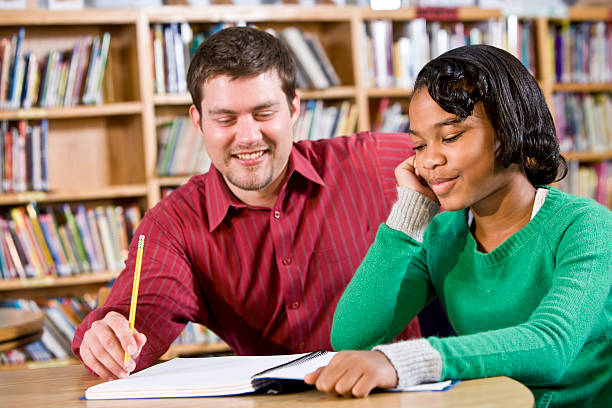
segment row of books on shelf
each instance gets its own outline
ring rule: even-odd
[[[205,38],[226,27],[233,25],[232,23],[220,23],[214,25],[206,31],[195,32],[187,22],[164,24],[153,24],[150,29],[154,65],[153,69],[156,93],[185,93],[187,89],[186,74],[192,55]],[[339,86],[341,82],[317,35],[305,32],[295,27],[288,27],[277,32],[268,28],[270,33],[282,39],[289,47],[295,57],[297,68],[297,87],[306,89],[311,88],[323,89],[333,86]]]
[[[167,122],[162,123],[157,127],[158,145],[157,175],[166,176],[197,174],[205,172],[209,169],[211,162],[206,151],[203,140],[193,125],[190,118],[186,116],[178,116]]]
[[[216,334],[206,327],[189,321],[179,336],[174,340],[173,344],[177,345],[196,344],[212,344],[217,343],[222,341]]]
[[[44,316],[42,337],[37,341],[23,347],[0,353],[0,365],[19,364],[33,361],[40,362],[58,359],[62,360],[73,356],[71,346],[77,328],[88,313],[96,308],[96,296],[87,293],[80,297],[56,297],[39,300],[40,304],[33,300],[19,299],[5,299],[0,302],[0,307],[7,308],[13,308],[41,312]],[[173,345],[191,345],[214,344],[222,341],[214,332],[201,325],[189,322],[179,336],[174,340]]]
[[[553,107],[557,132],[563,152],[574,151],[583,151],[604,152],[612,150],[612,93],[589,93],[585,94],[558,92],[553,95]]]
[[[187,92],[186,74],[191,57],[204,38],[204,33],[194,34],[189,24],[185,22],[180,23],[159,24],[153,24],[150,29],[151,42],[152,46],[154,67],[153,72],[156,93],[183,93]]]
[[[18,299],[5,299],[0,302],[0,306],[4,308],[14,308],[42,312],[44,317],[42,337],[37,341],[23,347],[6,352],[0,354],[0,364],[17,364],[32,361],[47,361],[57,359],[65,359],[72,356],[71,345],[76,329],[87,314],[95,308],[95,297],[91,295],[80,297],[48,298],[39,305],[34,300]]]
[[[305,89],[324,89],[334,86],[341,86],[341,81],[320,40],[318,36],[312,33],[303,31],[296,27],[288,27],[276,32],[272,30],[267,31],[278,37],[286,43],[293,54],[297,69],[297,87]]]
[[[383,132],[394,133],[407,132],[409,125],[409,117],[403,106],[398,102],[391,103],[389,99],[385,97],[380,99],[375,120],[372,126],[372,130],[376,132]]]
[[[562,83],[574,82],[579,83],[595,83],[612,82],[612,22],[597,22],[563,23],[559,25],[551,25],[549,33],[550,38],[549,42],[553,57],[553,71],[557,82]]]
[[[584,164],[574,161],[569,162],[568,174],[563,180],[558,183],[558,187],[562,190],[575,195],[591,198],[603,205],[609,208],[612,206],[612,169],[610,160],[605,160],[601,162]]]
[[[87,208],[82,204],[72,207],[68,204],[63,204],[57,207],[47,206],[40,211],[34,202],[25,206],[12,208],[7,216],[0,217],[0,279],[22,279],[49,276],[68,276],[84,273],[111,270],[117,271],[123,268],[129,244],[141,217],[140,208],[135,204],[127,206],[98,206],[94,208]]]
[[[110,34],[106,32],[98,36],[85,36],[77,38],[71,50],[50,50],[47,55],[37,55],[26,45],[24,28],[20,28],[18,32],[11,37],[0,38],[0,109],[13,109],[37,107],[49,108],[74,106],[78,104],[98,104],[102,102],[102,85],[110,47]]]
[[[0,121],[0,192],[8,193],[30,191],[47,191],[49,187],[47,165],[48,137],[48,120],[42,120],[38,123],[32,124],[24,120],[14,122],[6,121]]]
[[[294,141],[307,140],[314,140],[352,134],[356,130],[358,114],[358,108],[356,104],[346,100],[339,103],[326,106],[323,100],[310,100],[301,102],[300,114],[294,126]]]
[[[389,20],[375,20],[364,23],[364,59],[365,85],[383,88],[394,86],[409,89],[413,84],[419,71],[430,60],[451,49],[470,44],[487,44],[506,49],[522,61],[533,75],[535,71],[535,47],[533,23],[529,20],[521,21],[514,16],[504,19],[493,19],[469,24],[461,22],[447,24],[436,21],[427,22],[424,18],[417,18],[409,22],[395,23]]]

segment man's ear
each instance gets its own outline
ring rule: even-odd
[[[300,103],[301,101],[299,96],[296,92],[295,96],[292,101],[291,106],[292,112],[291,116],[292,118],[292,122],[295,123],[295,122],[299,116],[300,112]]]
[[[197,130],[200,135],[203,136],[203,133],[201,127],[201,117],[200,113],[194,104],[192,104],[189,109],[189,112],[191,120],[194,126]]]

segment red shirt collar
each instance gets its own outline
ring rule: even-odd
[[[230,207],[239,208],[255,208],[244,203],[234,196],[226,184],[221,174],[212,164],[205,180],[206,202],[206,206],[209,223],[209,232],[214,231],[221,223],[227,215]],[[285,190],[288,182],[296,172],[312,182],[316,183],[322,186],[326,185],[319,173],[301,150],[297,150],[294,144],[288,162],[288,176],[280,190]]]

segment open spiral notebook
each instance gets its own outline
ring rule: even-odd
[[[271,393],[288,392],[312,388],[303,382],[304,375],[328,364],[335,352],[318,351],[313,353],[269,356],[241,356],[198,358],[177,358],[151,367],[129,376],[128,378],[110,381],[93,386],[86,390],[85,400],[99,399],[167,398],[190,397],[225,396],[253,393]],[[455,384],[449,381],[438,383],[424,384],[404,389],[395,388],[389,391],[442,391],[450,388]]]

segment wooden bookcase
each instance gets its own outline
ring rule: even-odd
[[[388,20],[398,26],[419,16],[420,10],[413,8],[390,11],[376,11],[350,6],[340,8],[329,5],[302,7],[297,5],[248,7],[220,5],[202,8],[178,6],[139,10],[96,10],[53,12],[41,10],[3,11],[0,15],[0,36],[9,36],[22,27],[26,28],[26,46],[42,55],[51,48],[70,49],[75,38],[85,34],[94,35],[107,31],[111,33],[111,50],[104,79],[103,104],[52,109],[0,110],[0,120],[49,119],[49,175],[50,191],[0,195],[0,207],[2,211],[34,200],[40,203],[138,203],[144,211],[161,200],[161,188],[178,186],[187,180],[187,176],[159,177],[156,173],[157,147],[156,123],[165,118],[186,114],[191,100],[188,94],[156,94],[154,88],[152,45],[150,27],[157,23],[188,22],[193,28],[204,29],[220,22],[251,23],[261,28],[281,29],[292,25],[319,37],[342,82],[342,86],[319,90],[297,90],[303,100],[320,99],[331,102],[348,100],[358,105],[358,130],[370,129],[374,120],[377,105],[381,98],[389,98],[407,106],[412,90],[404,88],[373,88],[364,82],[362,37],[364,24],[372,20]],[[18,297],[67,296],[95,292],[115,277],[117,272],[106,272],[63,278],[52,277],[17,281],[0,281],[0,299]],[[549,65],[550,49],[546,46],[550,21],[544,18],[535,19],[537,68],[536,75],[550,103],[554,92],[612,92],[612,84],[556,84]],[[474,8],[460,8],[439,17],[446,22],[460,21],[468,24],[502,16],[499,11]],[[612,8],[583,8],[570,10],[569,21],[608,20]],[[224,344],[198,347],[173,347],[165,357],[178,354],[227,350]],[[612,146],[607,152],[567,154],[569,160],[596,161],[612,159]]]
[[[539,69],[542,73],[540,78],[540,82],[552,110],[554,109],[551,102],[554,93],[612,93],[612,82],[607,82],[595,83],[591,82],[583,83],[574,82],[566,83],[557,82],[551,64],[547,62],[552,60],[551,50],[548,43],[549,28],[551,24],[568,24],[584,22],[610,21],[610,17],[612,14],[612,8],[608,7],[589,7],[580,8],[576,7],[570,9],[566,19],[547,19],[541,18],[537,20],[538,42],[538,53],[540,61]],[[608,146],[607,151],[593,152],[589,151],[569,152],[563,155],[569,161],[574,161],[588,163],[612,159],[612,146]]]
[[[98,105],[78,105],[68,108],[37,108],[0,111],[0,120],[15,121],[25,119],[31,121],[47,118],[49,124],[47,161],[49,192],[31,192],[0,195],[0,205],[4,214],[11,207],[25,204],[33,200],[42,205],[67,202],[94,205],[138,203],[142,210],[148,209],[148,182],[145,171],[145,127],[150,118],[146,117],[143,107],[143,87],[140,77],[141,44],[139,40],[138,29],[142,19],[138,11],[130,10],[113,11],[51,12],[40,10],[4,11],[0,15],[0,36],[9,38],[21,27],[25,28],[24,48],[42,58],[52,49],[63,51],[71,50],[76,39],[86,35],[95,36],[107,32],[111,35],[110,49],[102,86],[103,103]],[[64,277],[48,277],[6,281],[0,282],[0,299],[13,298],[28,298],[43,302],[46,297],[82,296],[87,293],[92,294],[117,276],[118,271],[100,271],[102,272]],[[52,362],[59,365],[77,363],[76,359],[69,358]],[[50,362],[30,362],[25,367],[47,366]]]

